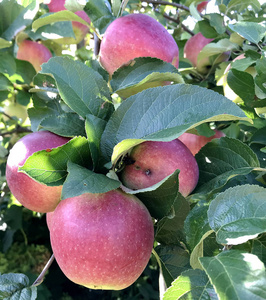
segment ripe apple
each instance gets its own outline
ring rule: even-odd
[[[154,57],[173,64],[177,69],[179,62],[179,49],[174,39],[162,25],[150,16],[143,14],[130,14],[116,19],[109,25],[103,37],[100,48],[99,59],[102,66],[112,75],[114,71],[123,65],[129,64],[132,59],[139,57]]]
[[[34,67],[37,73],[41,70],[41,65],[49,60],[52,56],[51,52],[50,51],[47,47],[40,43],[35,41],[25,40],[24,40],[18,45],[19,47],[17,53],[17,57],[18,59],[27,61],[31,63]]]
[[[19,103],[7,102],[7,103],[4,108],[4,112],[9,116],[18,118],[23,124],[25,120],[26,120],[28,116],[27,112],[27,108]],[[3,119],[6,121],[10,119],[7,116],[3,115]]]
[[[204,10],[205,10],[207,5],[209,1],[202,1],[204,2],[200,2],[197,6],[198,13],[199,11],[200,13]]]
[[[178,139],[186,145],[193,155],[197,154],[202,147],[204,146],[213,139],[215,138],[219,138],[225,136],[225,135],[222,131],[216,130],[215,129],[215,133],[213,136],[209,137],[189,133],[185,133],[181,135]]]
[[[90,31],[89,27],[85,25],[75,21],[72,21],[72,25],[75,36],[75,40],[74,38],[63,38],[54,40],[58,43],[69,44],[77,44],[81,42],[85,37],[88,32]],[[47,5],[49,9],[49,12],[58,12],[64,10],[66,10],[65,5],[66,0],[51,0]],[[74,13],[77,15],[88,23],[90,23],[90,19],[87,14],[83,11],[78,11]]]
[[[141,275],[149,260],[153,246],[154,236],[154,232],[152,219],[146,207],[139,201],[137,197],[125,193],[120,190],[113,190],[106,193],[96,194],[86,193],[76,197],[66,199],[61,201],[53,213],[50,225],[50,236],[52,249],[56,260],[63,273],[72,281],[78,284],[92,289],[117,290],[123,289],[129,286]]]
[[[47,186],[36,181],[31,178],[26,174],[18,171],[18,167],[23,166],[27,158],[35,152],[46,149],[52,149],[60,146],[68,142],[69,138],[62,137],[47,131],[41,131],[37,132],[31,133],[22,138],[15,144],[11,150],[7,160],[6,171],[6,177],[7,183],[11,192],[14,196],[22,205],[31,210],[44,213],[45,212],[53,211],[60,200],[62,186]]]
[[[134,147],[129,154],[129,159],[130,163],[125,165],[124,169],[122,170],[120,179],[125,186],[131,189],[136,190],[146,188],[152,186],[171,174],[177,169],[180,169],[179,180],[179,190],[182,195],[185,196],[189,195],[194,189],[198,181],[199,171],[197,163],[194,157],[188,148],[180,141],[178,139],[168,142],[146,141]]]
[[[203,36],[201,32],[200,32],[189,38],[184,47],[184,57],[188,59],[197,70],[198,72],[203,74],[207,74],[212,65],[212,64],[209,57],[205,57],[205,58],[199,61],[198,60],[198,56],[201,51],[207,44],[211,43],[214,39],[207,38]],[[221,62],[226,61],[228,60],[230,56],[230,52],[224,52],[224,53],[220,55],[218,59],[215,61],[217,64]]]

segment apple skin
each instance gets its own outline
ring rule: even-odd
[[[209,1],[204,1],[200,3],[197,5],[197,9],[199,13],[200,11],[200,13],[204,10],[205,10],[207,5]]]
[[[207,44],[211,43],[214,39],[210,39],[203,36],[201,32],[200,32],[189,38],[184,47],[184,57],[188,59],[197,70],[199,73],[203,74],[207,74],[211,66],[211,63],[208,57],[206,57],[198,62],[198,56],[201,51]],[[230,56],[230,52],[223,52],[215,62],[217,64],[228,60]]]
[[[54,210],[60,200],[62,186],[47,186],[36,181],[31,178],[26,174],[18,171],[18,167],[23,166],[23,165],[28,157],[37,151],[48,149],[52,149],[63,145],[69,141],[69,138],[62,137],[47,131],[41,131],[37,132],[31,133],[22,138],[15,144],[11,150],[7,160],[6,171],[6,177],[7,183],[11,192],[20,203],[27,208],[33,211],[44,213]]]
[[[197,163],[194,157],[188,148],[180,141],[178,139],[168,142],[146,141],[134,147],[129,155],[130,159],[134,163],[126,164],[121,173],[120,179],[125,186],[133,190],[143,189],[152,186],[171,174],[177,169],[180,169],[179,180],[179,192],[185,197],[193,191],[197,184],[199,175],[199,171]]]
[[[30,62],[34,67],[37,73],[41,70],[41,66],[42,64],[47,62],[52,56],[51,52],[50,51],[47,47],[40,43],[35,41],[25,40],[24,40],[18,45],[19,47],[17,53],[17,59],[24,60]]]
[[[51,244],[56,261],[63,272],[70,280],[80,285],[93,289],[116,290],[124,289],[134,283],[144,270],[149,260],[153,246],[154,238],[154,232],[152,219],[146,207],[133,195],[126,194],[120,190],[113,190],[106,193],[96,194],[86,193],[82,195],[61,201],[53,213],[50,225],[50,234]]]
[[[173,64],[177,69],[179,62],[179,49],[174,39],[162,25],[150,16],[142,14],[130,14],[116,19],[109,25],[103,37],[100,48],[99,59],[102,66],[107,70],[110,75],[112,75],[114,71],[123,65],[130,63],[131,60],[138,57],[154,57]]]
[[[216,130],[215,129],[215,133],[213,136],[209,137],[193,134],[189,133],[185,133],[181,135],[178,139],[185,144],[194,156],[199,152],[199,150],[209,142],[215,138],[217,138],[224,137],[225,135],[222,131]]]
[[[72,25],[75,36],[75,40],[74,38],[66,38],[56,39],[55,42],[64,44],[73,44],[71,43],[77,44],[81,42],[85,37],[88,32],[90,31],[89,27],[85,25],[75,21],[72,21]],[[66,0],[51,0],[47,5],[49,9],[49,12],[58,12],[64,10],[66,10],[65,5]],[[85,12],[86,11],[78,11],[74,13],[77,15],[88,23],[90,23],[91,22],[89,17],[88,16]]]
[[[18,103],[11,103],[9,102],[4,108],[4,112],[11,117],[16,117],[20,120],[22,124],[24,123],[28,116],[27,112],[27,108],[24,106]],[[6,121],[10,119],[4,115],[3,114],[3,119]]]

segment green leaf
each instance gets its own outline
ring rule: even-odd
[[[115,18],[107,6],[104,0],[88,0],[84,9],[84,10],[88,15],[95,28],[97,28],[102,35],[104,32],[108,26]]]
[[[171,213],[161,219],[157,222],[156,227],[155,240],[162,244],[166,245],[173,244],[179,244],[180,241],[184,239],[184,222],[189,212],[190,208],[188,201],[179,193],[176,197],[171,209]]]
[[[36,152],[27,159],[23,166],[18,169],[37,181],[45,184],[51,186],[57,186],[63,184],[67,175],[67,164],[69,160],[75,163],[78,163],[86,167],[91,167],[91,163],[90,156],[89,147],[87,139],[83,137],[75,137],[68,142],[64,145],[53,149],[49,149],[43,150]]]
[[[255,255],[266,265],[266,236],[265,234],[260,237],[260,238],[253,240],[252,249],[251,248],[251,253]]]
[[[122,97],[126,98],[143,90],[148,88],[157,86],[166,85],[166,82],[184,83],[183,79],[176,68],[172,64],[168,63],[156,58],[137,58],[132,61],[129,66],[124,66],[120,68],[114,73],[110,82],[113,91],[120,95]]]
[[[211,26],[208,20],[204,19],[205,20],[198,21],[197,26],[199,27],[199,31],[207,38],[216,38],[218,34],[216,30]]]
[[[266,277],[264,264],[254,255],[236,250],[231,250],[229,251],[225,251],[214,257],[203,257],[199,259],[204,269],[208,275],[218,295],[219,299],[248,299],[261,300],[266,298]]]
[[[210,25],[214,27],[217,32],[217,33],[222,34],[226,31],[226,27],[224,25],[224,17],[220,14],[216,13],[212,13],[208,15],[208,16],[210,20]]]
[[[253,43],[258,44],[265,36],[265,26],[262,26],[264,25],[253,22],[243,22],[239,21],[235,24],[229,24],[229,28],[237,33],[249,41]]]
[[[96,171],[99,164],[99,160],[101,155],[100,150],[100,143],[102,134],[106,125],[106,121],[103,120],[92,115],[88,115],[86,116],[85,127],[86,132],[88,143],[89,141],[89,146],[93,163],[94,169]]]
[[[81,24],[89,26],[89,24],[84,20],[80,17],[74,13],[70,11],[66,10],[62,10],[62,11],[51,13],[46,14],[39,18],[35,20],[32,24],[32,29],[35,31],[41,27],[55,22],[68,21],[75,21],[81,23]]]
[[[66,199],[70,197],[75,197],[85,193],[103,193],[119,188],[121,184],[119,181],[111,179],[106,176],[102,174],[98,174],[85,168],[70,161],[68,164],[68,175],[62,189],[62,199]]]
[[[9,300],[17,299],[22,300],[33,300],[37,299],[37,287],[29,285],[29,279],[26,275],[22,274],[19,274],[12,273],[8,274],[0,274],[0,299]]]
[[[3,34],[2,37],[10,41],[14,38],[19,31],[21,31],[31,24],[37,13],[39,9],[39,2],[35,0],[34,0],[25,8],[22,9],[20,13],[12,23]]]
[[[16,65],[15,60],[13,56],[6,52],[2,53],[0,53],[0,72],[2,73],[6,73],[10,76],[14,74],[16,71]]]
[[[13,87],[12,81],[11,83],[10,81],[5,75],[0,73],[0,91],[10,91]]]
[[[210,205],[208,212],[208,217],[210,226],[216,233],[216,241],[221,244],[236,245],[244,243],[249,240],[257,237],[257,235],[266,231],[266,203],[265,201],[266,189],[256,185],[250,185],[246,185],[236,186],[225,191],[217,195]]]
[[[124,101],[112,115],[107,124],[103,133],[101,145],[102,152],[106,159],[110,159],[115,145],[124,140],[129,139],[136,139],[164,141],[169,141],[176,138],[187,130],[209,121],[245,119],[245,115],[241,109],[231,101],[219,94],[209,89],[199,87],[194,85],[178,84],[178,85],[159,87],[148,89],[130,97]]]
[[[167,289],[163,297],[163,300],[180,300],[192,299],[203,300],[213,300],[218,299],[208,277],[205,272],[198,269],[193,270],[186,270],[172,283],[171,287]]]
[[[260,2],[256,0],[232,0],[228,3],[227,8],[227,9],[230,13],[231,10],[242,11],[248,7],[250,4],[257,13],[261,8]]]
[[[229,181],[237,176],[246,175],[253,171],[256,168],[260,166],[257,156],[248,146],[239,140],[226,137],[221,137],[223,138],[213,140],[203,147],[195,156],[199,166],[199,179],[197,188],[194,193],[208,194],[211,195],[220,190]]]
[[[164,277],[168,280],[166,282],[167,286],[170,286],[172,281],[177,277],[184,271],[190,269],[189,260],[189,256],[188,252],[179,246],[170,245],[166,246],[164,245],[160,245],[155,248],[155,251],[159,257],[162,268],[163,273]]]
[[[102,119],[110,118],[109,117],[113,110],[113,104],[109,101],[110,94],[107,82],[103,80],[102,76],[84,64],[78,61],[74,61],[65,57],[55,57],[50,59],[48,63],[43,64],[41,73],[52,75],[56,81],[57,87],[62,98],[67,105],[85,119],[87,114],[91,114]]]
[[[54,116],[48,116],[40,122],[39,128],[42,128],[52,132],[61,136],[69,137],[82,136],[86,136],[84,125],[84,120],[81,120],[77,114],[73,113],[69,112],[71,113],[66,113]]]
[[[8,41],[2,38],[0,38],[0,49],[2,49],[7,48],[12,46],[12,42],[10,41]]]
[[[32,83],[33,79],[33,78],[36,74],[36,72],[32,64],[27,61],[15,59],[16,65],[16,73],[9,77],[9,79],[10,81],[15,82],[20,84],[22,83],[30,85]]]

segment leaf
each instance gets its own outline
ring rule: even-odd
[[[160,243],[165,245],[174,244],[179,244],[181,240],[184,240],[184,222],[190,210],[190,206],[187,200],[179,193],[176,197],[171,209],[171,214],[162,218],[162,219],[157,222],[156,227],[155,240]]]
[[[51,13],[46,14],[39,18],[35,20],[32,24],[32,29],[35,31],[41,27],[55,22],[68,21],[75,21],[81,23],[81,24],[89,26],[89,24],[84,20],[80,17],[74,13],[70,11],[66,10],[62,10],[62,11]]]
[[[69,160],[75,163],[78,163],[86,167],[91,167],[91,162],[88,141],[83,137],[75,137],[64,145],[53,149],[49,149],[38,151],[31,155],[26,161],[23,166],[18,169],[37,181],[50,186],[57,186],[63,184],[67,175],[67,164]]]
[[[210,282],[208,277],[204,271],[197,269],[193,270],[186,270],[172,283],[171,287],[167,289],[163,297],[163,300],[179,300],[177,299],[183,300],[187,299],[208,300],[213,300],[218,299],[216,295]]]
[[[199,166],[199,181],[195,193],[207,194],[212,195],[220,190],[229,181],[237,176],[248,174],[256,168],[260,166],[257,156],[249,147],[239,140],[226,137],[221,137],[223,138],[213,140],[204,146],[195,157]]]
[[[34,0],[25,8],[22,9],[20,13],[12,23],[3,34],[2,37],[9,41],[10,41],[15,37],[18,32],[24,30],[27,26],[31,24],[37,13],[39,9],[39,5],[38,1]]]
[[[86,136],[84,125],[84,120],[81,120],[77,114],[75,113],[64,113],[59,115],[53,116],[48,116],[40,122],[39,128],[42,128],[52,132],[61,136],[69,137],[82,136]]]
[[[229,2],[227,8],[228,11],[234,10],[241,11],[248,7],[250,4],[257,13],[261,8],[261,5],[259,1],[255,0],[232,0],[230,1]]]
[[[210,226],[216,233],[217,242],[221,244],[236,245],[244,243],[249,240],[257,237],[257,235],[266,231],[266,204],[265,199],[266,189],[256,185],[247,185],[236,186],[225,191],[217,195],[210,205],[208,212],[208,217]]]
[[[4,75],[0,73],[0,91],[10,91],[13,87],[12,81],[11,83],[10,80]]]
[[[236,250],[232,250],[228,251],[225,251],[214,257],[203,257],[199,259],[204,269],[208,275],[218,295],[219,299],[223,300],[230,299],[243,299],[261,300],[266,298],[266,279],[265,268],[262,262],[254,255]]]
[[[235,24],[229,24],[229,28],[234,31],[249,41],[253,43],[258,44],[265,36],[265,26],[262,26],[264,25],[253,22],[243,22],[239,21]]]
[[[103,133],[101,145],[102,152],[105,158],[110,158],[112,154],[114,146],[120,142],[127,139],[134,139],[170,141],[176,138],[187,130],[209,121],[222,120],[233,120],[245,118],[245,115],[239,107],[223,96],[208,89],[186,84],[178,84],[178,85],[159,87],[148,89],[130,97],[124,101],[112,115],[107,124]]]
[[[266,265],[266,236],[265,234],[260,237],[260,238],[253,240],[252,249],[251,248],[251,253],[255,255]]]
[[[23,83],[30,85],[32,82],[33,78],[36,74],[36,72],[32,64],[27,61],[26,61],[15,59],[16,63],[16,72],[10,77],[9,78],[10,81],[15,82],[20,84]]]
[[[112,79],[110,82],[113,91],[120,95],[122,97],[126,98],[143,90],[147,88],[165,85],[165,82],[184,83],[183,79],[176,68],[170,63],[168,63],[156,58],[144,57],[146,58],[137,58],[131,61],[130,65],[121,67],[112,75]]]
[[[217,13],[213,13],[209,14],[210,21],[210,25],[216,29],[217,33],[222,34],[226,31],[226,27],[224,25],[224,19],[222,15]]]
[[[2,49],[7,48],[12,46],[12,42],[10,41],[8,41],[2,38],[0,38],[0,49]]]
[[[103,80],[102,76],[84,64],[78,61],[74,61],[65,57],[54,57],[49,60],[48,63],[43,64],[41,73],[45,74],[49,74],[53,76],[56,82],[60,94],[65,103],[73,110],[85,119],[87,114],[91,114],[102,119],[110,118],[109,117],[113,110],[113,104],[109,101],[110,94],[107,82]]]
[[[166,246],[162,245],[160,245],[155,248],[155,251],[159,257],[161,266],[162,266],[162,270],[164,275],[164,278],[168,278],[167,283],[166,281],[167,286],[170,286],[172,281],[184,271],[190,269],[189,260],[189,254],[184,249],[179,246],[170,245]]]
[[[26,275],[17,273],[11,273],[9,274],[0,274],[0,299],[9,300],[17,299],[22,300],[33,300],[37,299],[37,287],[35,286],[30,286],[29,283],[29,279]]]
[[[75,197],[85,193],[103,193],[119,188],[121,184],[120,182],[112,179],[102,174],[98,174],[83,167],[73,163],[70,161],[68,164],[68,175],[62,189],[62,199],[66,199],[70,197]]]
[[[0,72],[2,73],[6,73],[10,76],[14,74],[16,71],[16,65],[14,57],[8,53],[4,52],[6,53],[0,53]]]

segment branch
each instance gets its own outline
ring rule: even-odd
[[[10,131],[4,132],[1,133],[0,131],[0,136],[4,137],[5,136],[10,135],[14,133],[19,133],[32,132],[31,130],[25,127],[19,126],[21,125],[17,125],[15,129]]]
[[[54,260],[54,254],[52,254],[52,255],[45,266],[40,274],[37,278],[32,285],[33,286],[37,286],[41,284],[43,282],[44,278],[45,275],[51,265]]]
[[[172,6],[177,8],[180,9],[190,12],[189,7],[176,3],[167,2],[167,1],[151,0],[147,0],[145,1],[141,1],[144,2],[153,4],[166,5]],[[200,15],[202,16],[201,13]]]

